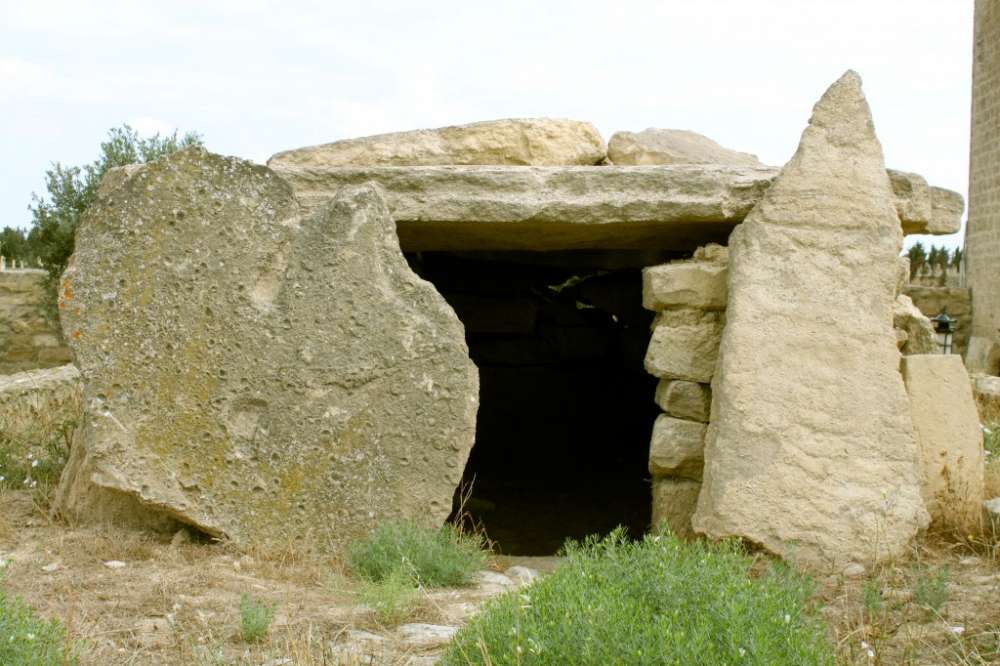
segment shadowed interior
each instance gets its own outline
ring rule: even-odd
[[[546,555],[555,553],[566,539],[607,533],[621,523],[636,537],[649,528],[650,492],[647,468],[650,433],[658,411],[653,399],[656,382],[642,367],[653,315],[641,307],[641,266],[668,260],[668,255],[626,251],[601,252],[573,251],[542,253],[517,252],[423,253],[407,256],[415,270],[439,289],[463,322],[472,359],[479,368],[481,388],[476,440],[463,479],[472,491],[464,505],[466,518],[482,525],[503,554]]]

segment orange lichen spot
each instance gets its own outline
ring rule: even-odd
[[[78,307],[74,309],[74,314],[76,315],[80,315],[81,313],[81,309]]]
[[[66,306],[64,301],[61,298],[58,303],[59,310],[60,309],[65,309]]]
[[[81,336],[81,332],[79,330],[75,330],[72,334],[73,339],[74,339],[78,340]]]
[[[73,297],[73,292],[69,280],[64,280],[63,285],[63,298],[66,300],[71,300]]]

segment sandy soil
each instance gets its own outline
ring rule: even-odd
[[[242,551],[232,546],[192,541],[187,533],[161,537],[109,528],[77,527],[50,523],[36,493],[25,491],[0,492],[0,559],[10,560],[3,578],[6,590],[20,596],[43,616],[59,618],[82,649],[82,665],[195,664],[266,664],[270,666],[329,664],[391,664],[419,666],[432,665],[444,642],[405,636],[395,627],[380,625],[372,611],[358,600],[359,586],[336,560],[300,543],[269,552]],[[908,664],[931,665],[1000,663],[1000,566],[996,548],[975,540],[960,543],[928,538],[913,551],[913,559],[853,578],[837,577],[817,580],[817,601],[823,605],[842,664]],[[427,591],[407,621],[459,627],[490,598],[508,588],[485,581],[469,589]],[[240,597],[245,593],[278,606],[269,636],[258,644],[243,643],[238,627]],[[548,572],[558,565],[558,558],[494,557],[490,567],[498,572],[517,564]],[[919,589],[946,567],[945,600],[936,611],[928,607]]]

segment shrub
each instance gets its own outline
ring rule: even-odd
[[[269,605],[263,601],[255,599],[244,593],[241,597],[240,604],[240,630],[242,639],[246,642],[257,642],[265,637],[273,620],[276,608],[276,604]]]
[[[350,568],[362,578],[377,583],[389,578],[401,570],[417,585],[429,587],[462,586],[470,583],[473,575],[485,566],[486,556],[479,537],[462,533],[450,524],[437,530],[421,528],[409,523],[391,522],[378,526],[369,537],[356,542],[349,548],[348,561]]]
[[[621,527],[603,540],[591,539],[584,543],[566,546],[567,561],[551,575],[518,592],[509,593],[490,602],[477,617],[457,634],[440,664],[543,665],[756,664],[833,665],[834,653],[825,629],[807,602],[812,592],[808,582],[784,566],[776,566],[758,579],[748,573],[752,562],[735,544],[685,543],[670,535],[648,536],[640,543],[628,542]]]
[[[411,576],[404,569],[400,568],[393,571],[385,578],[378,582],[366,582],[361,593],[361,599],[363,603],[371,608],[379,622],[384,625],[396,625],[408,618],[416,609],[419,604],[420,593]]]
[[[37,617],[33,611],[19,599],[7,597],[4,590],[0,587],[0,664],[7,666],[68,666],[78,663],[74,648],[66,641],[62,625],[56,620],[45,621]]]

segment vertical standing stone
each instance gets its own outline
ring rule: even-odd
[[[904,356],[902,368],[910,403],[920,451],[922,493],[933,524],[945,530],[956,530],[963,534],[978,532],[981,526],[984,485],[984,458],[981,426],[968,374],[960,357],[956,355],[928,354]]]
[[[328,543],[343,544],[383,520],[408,519],[427,526],[440,525],[451,511],[452,497],[473,442],[478,394],[478,374],[468,355],[461,322],[433,286],[413,274],[403,256],[387,208],[373,185],[349,187],[312,215],[303,215],[287,184],[265,167],[191,148],[126,174],[92,206],[79,229],[75,255],[60,287],[63,324],[83,378],[85,416],[59,489],[57,508],[80,519],[104,517],[158,526],[162,519],[180,520],[209,533],[251,543],[311,536]]]
[[[765,196],[730,238],[729,299],[717,373],[713,380],[712,418],[706,438],[704,482],[693,522],[694,530],[712,537],[740,537],[811,567],[828,568],[851,562],[869,562],[900,554],[928,520],[919,490],[917,449],[899,364],[892,319],[901,231],[888,176],[858,75],[848,71],[817,103],[798,149]]]

